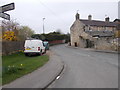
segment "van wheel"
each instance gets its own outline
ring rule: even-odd
[[[29,58],[31,55],[29,52],[28,54]]]
[[[28,56],[28,53],[25,53],[25,56]]]
[[[44,55],[46,52],[46,48],[44,51]]]
[[[42,49],[39,54],[41,57],[42,53]]]

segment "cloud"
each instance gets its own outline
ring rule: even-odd
[[[90,14],[92,15],[92,19],[99,20],[104,20],[106,14],[107,15],[108,15],[112,21],[118,17],[118,10],[117,2],[80,2],[82,1],[78,2],[77,0],[70,0],[68,3],[68,0],[66,2],[66,0],[62,2],[62,0],[44,0],[4,0],[3,2],[4,4],[8,2],[9,1],[9,3],[14,2],[15,2],[15,10],[14,10],[7,12],[7,13],[11,15],[11,17],[15,19],[22,25],[27,25],[34,30],[35,30],[36,33],[42,33],[43,26],[43,22],[42,20],[44,16],[45,18],[45,31],[46,33],[57,30],[57,29],[61,29],[61,31],[65,33],[69,32],[70,27],[74,21],[75,19],[75,15],[78,9],[79,11],[81,20],[82,19],[87,19],[88,15]],[[110,0],[106,0],[104,1],[108,1]],[[101,1],[103,0],[98,0]],[[52,2],[47,2],[50,1]],[[73,1],[72,3],[70,2]],[[88,0],[84,0],[86,1]]]

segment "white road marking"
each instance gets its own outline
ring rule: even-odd
[[[58,75],[56,79],[59,79],[61,77],[59,76]]]

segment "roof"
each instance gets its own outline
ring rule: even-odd
[[[113,31],[105,30],[103,31],[85,31],[85,32],[94,37],[97,37],[95,36],[100,37],[111,37],[115,34],[114,33]]]
[[[120,21],[120,19],[115,19],[114,22],[118,21],[119,23]]]
[[[100,21],[96,20],[90,20],[80,19],[80,21],[86,25],[95,26],[101,26],[112,27],[116,27],[117,25],[117,23],[113,22]]]

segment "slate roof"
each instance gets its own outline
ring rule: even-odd
[[[116,19],[113,21],[117,23],[117,29],[120,30],[120,19]]]
[[[95,20],[90,20],[80,19],[80,21],[86,25],[94,26],[98,26],[111,27],[116,27],[117,25],[117,23],[113,22],[108,22]]]
[[[118,21],[119,23],[120,21],[120,19],[115,19],[114,22]]]

